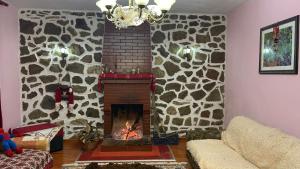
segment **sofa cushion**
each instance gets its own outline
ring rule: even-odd
[[[300,140],[298,143],[293,145],[289,150],[288,153],[285,154],[281,160],[276,163],[276,165],[274,165],[273,169],[300,169]]]
[[[243,157],[226,145],[220,140],[193,140],[188,142],[187,143],[187,149],[191,154],[196,162],[197,162],[201,169],[258,169],[257,167],[246,160]]]
[[[280,161],[283,157],[289,150],[294,143],[296,141],[293,139],[289,137],[291,136],[286,135],[279,131],[275,129],[269,128],[257,128],[257,129],[249,131],[248,133],[248,137],[246,137],[242,138],[241,147],[241,151],[243,156],[248,160],[253,163],[257,166],[262,169],[273,169],[276,165],[276,163]]]
[[[289,150],[298,140],[274,128],[267,127],[247,118],[243,117],[235,117],[230,123],[226,132],[222,135],[223,137],[224,143],[231,147],[238,152],[247,160],[254,164],[261,169],[273,169]]]
[[[230,146],[233,149],[239,153],[241,153],[241,139],[247,136],[247,130],[249,130],[249,127],[257,125],[257,123],[251,120],[241,116],[237,116],[231,120],[226,130],[222,134],[222,139],[226,145]]]

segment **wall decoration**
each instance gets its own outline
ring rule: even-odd
[[[265,27],[261,29],[260,34],[260,51],[259,66],[259,70],[260,74],[298,74],[298,48],[299,22],[299,18],[300,17],[296,16]]]

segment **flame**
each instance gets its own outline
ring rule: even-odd
[[[131,126],[128,121],[126,121],[125,125],[128,130],[132,129],[131,128]]]
[[[124,128],[123,126],[119,131],[119,132],[117,131],[112,133],[113,137],[117,139],[126,140],[136,140],[141,139],[143,134],[142,133],[142,126],[140,126],[138,125],[133,131],[132,127],[132,123],[128,121],[125,122]]]

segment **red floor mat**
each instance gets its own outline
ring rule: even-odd
[[[131,160],[137,160],[148,161],[146,160],[153,161],[167,161],[171,161],[175,160],[173,155],[172,152],[168,146],[163,145],[161,146],[152,146],[152,150],[148,151],[113,151],[109,152],[105,151],[101,151],[101,146],[99,146],[96,150],[88,152],[82,152],[78,160],[76,161],[78,162],[83,161],[81,162],[88,161],[110,161]]]

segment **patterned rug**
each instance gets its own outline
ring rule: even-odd
[[[21,154],[15,154],[14,157],[8,157],[2,153],[0,155],[0,169],[50,169],[52,166],[52,161],[53,159],[50,153],[46,151],[34,150],[28,149],[24,149],[24,152]]]
[[[151,165],[157,167],[161,169],[186,169],[187,165],[187,163],[181,162],[182,163],[174,162],[140,162],[143,164]],[[82,163],[64,164],[62,167],[62,169],[85,169],[87,165],[91,164],[89,163],[85,162],[87,163]],[[103,166],[108,164],[110,163],[98,163],[99,166]],[[121,164],[123,163],[119,163],[117,164]]]
[[[86,162],[130,162],[134,161],[139,162],[158,161],[162,161],[175,162],[175,159],[171,150],[168,146],[163,145],[161,146],[152,146],[152,148],[148,151],[101,151],[101,146],[100,146],[96,149],[93,151],[82,152],[77,161],[76,160],[77,163]]]

